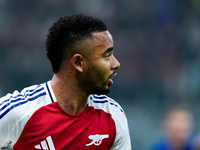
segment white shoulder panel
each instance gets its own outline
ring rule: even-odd
[[[129,130],[126,116],[124,111],[120,105],[115,101],[107,96],[103,95],[90,95],[88,99],[88,104],[89,106],[93,106],[96,109],[101,109],[105,111],[106,113],[110,113],[112,117],[115,122],[116,126],[116,136],[115,141],[111,149],[114,150],[131,150],[131,146]]]
[[[9,145],[13,146],[18,139],[26,123],[33,113],[39,108],[52,102],[52,101],[49,96],[47,88],[47,82],[45,86],[45,84],[31,86],[24,89],[20,92],[16,91],[15,90],[13,94],[8,94],[0,99],[0,148],[2,147],[6,147]]]

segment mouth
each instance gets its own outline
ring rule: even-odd
[[[117,76],[117,73],[115,71],[110,77],[108,80],[108,82],[109,86],[113,85],[114,81],[113,83],[113,77]]]

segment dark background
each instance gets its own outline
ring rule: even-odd
[[[194,115],[195,120],[194,134],[198,133],[200,129],[200,67],[200,0],[100,0],[35,0],[0,0],[0,97],[9,92],[11,93],[15,90],[21,90],[25,87],[34,84],[39,84],[51,79],[52,75],[50,64],[46,58],[45,53],[45,41],[47,32],[52,23],[65,14],[78,13],[82,13],[101,18],[108,26],[109,30],[114,37],[115,47],[115,55],[121,63],[121,67],[115,80],[111,91],[109,95],[121,104],[125,111],[128,118],[133,150],[151,150],[152,146],[162,137],[162,121],[165,114],[170,108],[179,105],[184,105],[188,107]]]

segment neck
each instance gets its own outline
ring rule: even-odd
[[[52,79],[51,84],[54,94],[57,100],[60,105],[67,113],[72,114],[78,114],[82,112],[85,108],[87,105],[87,99],[89,95],[85,93],[84,94],[84,90],[81,90],[78,86],[77,88],[75,82],[73,82],[74,80],[68,76],[66,77],[68,78],[59,77],[59,75],[55,74]]]

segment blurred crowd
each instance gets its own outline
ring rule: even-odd
[[[200,146],[199,135],[195,134],[193,136],[193,126],[194,122],[193,115],[188,109],[182,107],[178,107],[169,111],[166,115],[163,120],[163,136],[161,140],[157,142],[153,148],[153,150],[199,150],[200,148]]]
[[[0,0],[0,66],[0,96],[17,89],[19,90],[30,85],[44,82],[52,76],[50,65],[45,55],[45,40],[47,32],[50,26],[58,17],[71,13],[82,13],[95,16],[100,18],[106,22],[110,31],[114,38],[115,48],[114,52],[121,65],[112,90],[110,96],[117,100],[124,108],[127,113],[133,145],[133,149],[147,150],[161,135],[161,130],[160,125],[164,115],[171,106],[179,104],[184,104],[191,108],[195,118],[195,126],[194,128],[197,132],[200,128],[200,116],[198,116],[200,101],[200,20],[200,0],[136,0],[132,1],[128,0],[75,0],[71,1],[57,0],[41,0],[37,1],[29,0]]]

